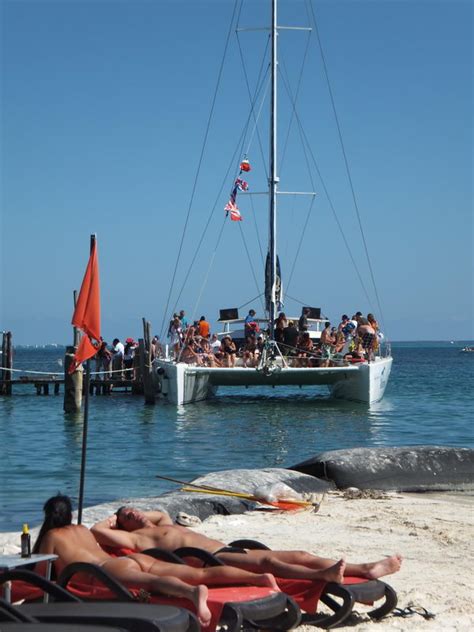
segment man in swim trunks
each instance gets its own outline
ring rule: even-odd
[[[182,547],[197,547],[214,554],[226,564],[253,572],[270,573],[280,578],[295,579],[322,579],[329,581],[342,582],[344,574],[369,579],[375,579],[395,572],[400,569],[402,558],[397,554],[372,563],[354,564],[347,564],[342,560],[337,561],[316,556],[303,551],[235,550],[229,551],[224,542],[206,537],[187,528],[173,524],[170,517],[164,512],[143,512],[132,507],[121,507],[114,516],[97,523],[91,529],[98,542],[104,545],[142,551],[149,548],[158,547],[171,552]]]
[[[194,603],[200,621],[204,626],[210,622],[211,614],[207,605],[208,586],[246,584],[257,586],[267,586],[279,591],[274,578],[268,574],[256,574],[228,566],[197,568],[185,565],[163,562],[147,555],[136,553],[122,557],[112,557],[101,549],[91,532],[84,525],[72,525],[72,506],[69,497],[59,495],[49,499],[44,506],[45,518],[33,550],[34,553],[55,554],[59,557],[54,563],[58,574],[68,565],[74,562],[88,562],[102,567],[118,580],[126,585],[141,588],[153,594],[160,594],[188,599]]]

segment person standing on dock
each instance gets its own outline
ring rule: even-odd
[[[118,338],[113,339],[113,357],[112,361],[113,379],[123,379],[123,361],[125,348]]]
[[[112,358],[112,353],[107,347],[107,342],[102,340],[99,350],[95,356],[96,364],[97,379],[107,380],[110,379],[110,374]]]
[[[133,338],[127,338],[124,350],[124,356],[123,356],[125,371],[125,375],[126,379],[131,380],[133,379],[133,362],[135,351],[137,344]]]

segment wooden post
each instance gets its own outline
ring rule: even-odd
[[[144,337],[139,339],[139,360],[140,370],[142,374],[144,395],[145,395],[145,404],[155,404],[155,399],[156,395],[152,372],[151,363],[150,332],[150,323],[143,319]],[[146,342],[148,339],[148,350],[146,347]]]
[[[6,332],[2,332],[2,354],[0,358],[0,362],[2,367],[6,367]],[[5,394],[5,379],[6,369],[2,368],[0,375],[0,394],[3,395]]]
[[[12,336],[11,332],[3,332],[2,341],[2,348],[1,365],[3,369],[1,373],[0,394],[9,395],[9,397],[12,393],[11,375],[12,375],[11,369],[13,368]]]
[[[81,410],[82,402],[83,378],[83,369],[81,364],[75,372],[69,375],[69,368],[73,360],[75,348],[71,346],[67,346],[64,362],[64,403],[63,408],[65,412],[76,412]]]
[[[133,361],[133,367],[132,390],[132,394],[136,395],[143,394],[143,376],[141,368],[139,353],[138,347],[135,351]]]
[[[81,335],[79,329],[75,327],[73,327],[73,344],[76,349],[79,344]],[[73,299],[74,309],[76,308],[77,300],[77,290],[73,290]]]
[[[73,373],[69,375],[69,368],[72,362],[75,351],[80,341],[80,331],[75,327],[73,327],[73,346],[67,346],[64,361],[64,393],[63,408],[64,412],[77,412],[81,410],[82,404],[83,374],[83,369],[82,365]],[[73,294],[74,310],[77,302],[77,290],[74,290]]]

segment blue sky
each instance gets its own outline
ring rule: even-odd
[[[242,152],[247,150],[253,169],[246,177],[253,192],[265,189],[266,123],[259,119],[263,158],[256,133],[239,148],[238,140],[250,110],[246,79],[254,90],[267,39],[264,31],[232,33],[195,192],[193,188],[234,4],[233,0],[155,0],[23,1],[1,0],[1,224],[0,329],[12,331],[16,344],[70,343],[73,291],[79,288],[87,259],[90,233],[98,233],[104,339],[141,336],[141,316],[148,317],[157,333],[168,316],[165,308],[187,212],[191,208],[168,312],[180,307],[195,318],[205,313],[214,325],[219,308],[243,306],[264,290],[259,244],[266,243],[267,202],[265,196],[238,196],[243,223],[224,223],[224,208]],[[393,340],[473,338],[472,80],[472,3],[468,1],[325,1],[313,2],[348,161],[387,335]],[[320,307],[332,321],[357,310],[379,312],[355,212],[317,44],[313,30],[297,104],[298,115],[352,253],[347,251],[318,176],[309,177],[297,125],[291,125],[287,152],[280,165],[281,191],[317,191],[296,264],[294,260],[309,205],[309,197],[280,196],[278,224],[284,288],[294,267],[284,311],[299,315],[302,303]],[[295,93],[308,34],[283,30],[279,37],[281,77],[279,103],[282,119],[279,147],[284,149],[291,112],[284,82]],[[243,3],[239,27],[268,26],[268,1],[258,0]],[[308,26],[307,1],[281,1],[279,24]],[[240,309],[244,315],[251,305],[263,313],[259,299]],[[204,227],[203,246],[191,264]]]

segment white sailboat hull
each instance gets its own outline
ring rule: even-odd
[[[378,358],[371,362],[344,367],[304,368],[281,367],[269,374],[254,368],[222,368],[200,367],[163,360],[155,360],[157,368],[161,369],[159,377],[161,392],[174,405],[183,405],[204,400],[215,394],[219,386],[268,386],[275,387],[288,385],[297,386],[312,386],[327,385],[332,397],[370,404],[382,400],[392,367],[392,357]]]

